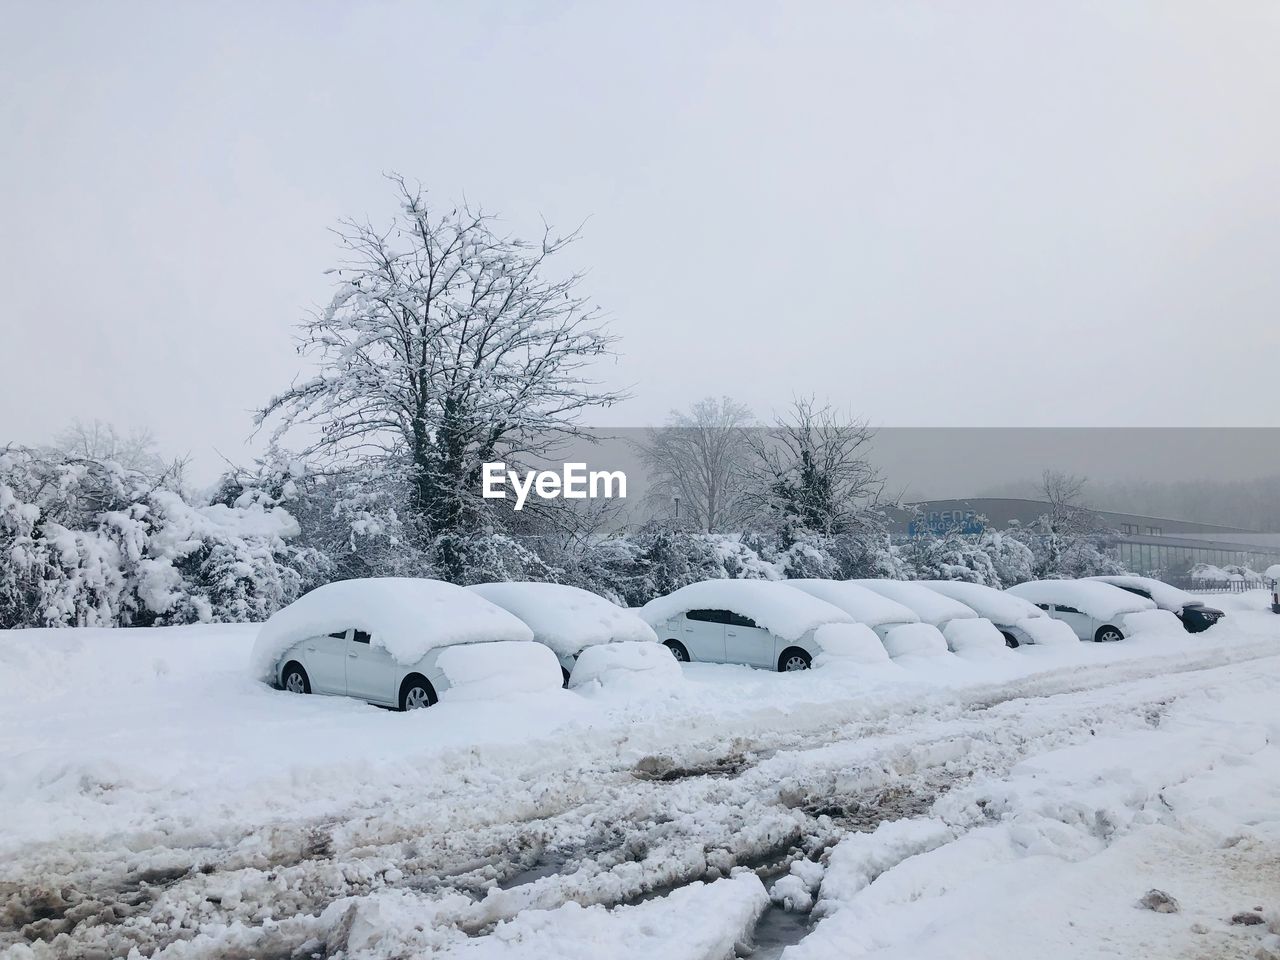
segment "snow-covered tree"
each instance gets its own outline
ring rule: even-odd
[[[323,557],[288,543],[299,532],[295,519],[274,501],[255,491],[244,492],[233,504],[190,502],[181,491],[110,460],[84,459],[9,447],[0,453],[0,626],[104,626],[264,619],[325,574]]]
[[[875,509],[884,482],[865,454],[874,434],[864,423],[842,419],[830,406],[817,406],[812,400],[798,399],[787,416],[779,418],[771,429],[750,434],[752,480],[748,495],[755,508],[757,520],[777,532],[783,549],[810,533],[830,536],[856,534],[875,536],[881,532],[880,516]]]
[[[148,428],[134,428],[124,433],[113,424],[97,419],[87,422],[76,419],[55,437],[53,448],[70,458],[83,461],[112,461],[127,471],[143,474],[153,480],[168,476],[179,480],[186,462],[180,460],[167,461],[160,453],[156,439]]]
[[[965,533],[960,526],[950,526],[940,530],[918,524],[918,532],[902,545],[902,557],[909,567],[914,579],[960,580],[995,587],[1002,585],[996,566],[980,535]]]
[[[1031,548],[1007,531],[988,530],[983,531],[979,539],[979,546],[987,554],[990,559],[1000,586],[1007,587],[1033,579],[1035,575],[1035,556]]]
[[[421,544],[437,542],[445,575],[461,576],[463,559],[448,548],[493,520],[492,501],[481,501],[481,464],[498,460],[514,463],[549,451],[557,441],[581,432],[576,419],[584,410],[614,403],[621,395],[587,379],[587,366],[610,351],[612,338],[603,331],[600,314],[579,291],[581,274],[549,278],[550,262],[577,238],[576,232],[561,237],[548,230],[533,243],[501,234],[493,217],[467,206],[432,209],[421,189],[392,176],[402,210],[388,227],[348,219],[336,231],[348,257],[336,270],[338,287],[328,306],[302,325],[299,350],[315,359],[320,369],[267,402],[257,421],[279,418],[280,431],[300,426],[308,443],[302,453],[402,477],[407,495],[403,513]]]
[[[647,497],[651,510],[660,515],[680,515],[705,532],[720,532],[739,529],[750,512],[745,493],[750,454],[745,433],[752,423],[751,410],[727,397],[708,397],[694,404],[687,412],[673,411],[665,427],[649,430],[639,448],[648,472],[650,487]]]

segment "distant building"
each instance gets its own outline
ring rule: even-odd
[[[1280,534],[1259,533],[1235,527],[1090,509],[1089,513],[1097,517],[1102,526],[1115,532],[1108,540],[1108,546],[1127,569],[1141,574],[1181,573],[1200,562],[1222,567],[1233,563],[1261,571],[1280,562]],[[938,532],[953,528],[973,535],[987,528],[1003,530],[1015,523],[1032,529],[1051,506],[1045,501],[1010,498],[975,498],[926,501],[912,504],[892,517],[891,534],[903,540],[927,531]]]

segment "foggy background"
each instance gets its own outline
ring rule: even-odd
[[[165,454],[191,454],[193,479],[211,481],[224,462],[252,456],[250,411],[309,369],[292,349],[293,324],[328,297],[337,252],[328,228],[343,215],[386,222],[394,211],[387,169],[421,180],[439,205],[465,197],[503,215],[515,233],[584,224],[584,237],[563,266],[589,270],[583,289],[609,313],[619,356],[594,368],[606,385],[631,387],[632,400],[592,416],[604,427],[648,425],[706,395],[731,395],[766,420],[799,393],[815,395],[878,427],[1280,426],[1274,389],[1280,290],[1279,6],[1269,2],[772,4],[516,5],[41,3],[8,1],[0,34],[0,210],[0,282],[4,289],[0,442],[44,443],[76,417],[151,429]],[[1099,477],[1209,477],[1276,468],[1270,451],[1223,464],[1172,446],[1067,455],[1011,434],[998,464],[946,436],[886,432],[876,449],[888,478],[921,497],[980,493],[1052,466]]]

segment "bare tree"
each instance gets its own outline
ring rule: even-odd
[[[611,349],[612,338],[603,331],[600,312],[578,293],[581,274],[548,280],[543,274],[548,262],[576,239],[577,232],[558,237],[547,228],[539,241],[530,242],[499,234],[493,217],[465,205],[437,211],[429,206],[422,189],[391,175],[402,210],[388,228],[347,219],[335,231],[348,257],[336,270],[339,286],[329,305],[301,326],[299,351],[316,359],[320,371],[271,399],[258,415],[257,423],[279,416],[278,436],[290,427],[302,427],[311,437],[304,453],[325,455],[332,461],[403,474],[411,492],[410,511],[427,534],[465,530],[480,510],[480,472],[482,463],[548,453],[558,440],[582,433],[575,420],[584,409],[611,404],[623,396],[585,378],[584,368]]]
[[[1089,533],[1096,525],[1096,516],[1085,506],[1084,491],[1087,484],[1087,478],[1063,472],[1046,469],[1042,472],[1040,493],[1049,508],[1040,521],[1048,533],[1064,535]]]
[[[812,398],[795,400],[788,415],[778,418],[773,429],[749,435],[753,456],[752,472],[754,479],[749,496],[759,512],[784,528],[784,539],[789,539],[795,531],[805,530],[826,535],[856,532],[871,527],[871,510],[879,501],[885,481],[867,457],[874,433],[864,421],[843,418],[829,405],[818,406]]]
[[[153,479],[164,477],[179,482],[186,462],[182,457],[168,462],[160,455],[157,443],[151,431],[145,428],[133,428],[126,435],[113,424],[96,419],[89,423],[76,419],[54,438],[53,449],[73,459],[88,461],[112,461],[125,469],[139,473]]]
[[[751,410],[728,397],[708,397],[694,404],[688,412],[673,411],[665,427],[648,431],[645,440],[637,446],[650,475],[651,485],[648,498],[651,508],[670,510],[678,503],[678,511],[700,530],[711,532],[730,530],[741,524],[750,511],[745,498],[746,477],[750,454],[746,433],[753,421]]]

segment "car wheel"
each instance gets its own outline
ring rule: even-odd
[[[1002,631],[1002,635],[1004,639],[1006,647],[1011,649],[1015,649],[1019,647],[1019,642],[1015,636],[1008,632]]]
[[[671,652],[677,661],[684,663],[692,662],[686,647],[678,641],[674,640],[667,640],[664,644]]]
[[[420,675],[412,674],[403,681],[399,701],[401,710],[405,711],[425,708],[435,704],[438,698],[430,682]]]
[[[1117,642],[1124,639],[1124,635],[1120,629],[1111,625],[1104,625],[1097,630],[1094,639],[1097,642]]]
[[[570,671],[562,665],[561,667],[562,673],[562,685],[565,689],[568,687],[570,678]]]
[[[310,694],[311,690],[308,677],[303,667],[296,663],[290,662],[282,673],[282,688],[288,692],[300,694]]]
[[[779,672],[792,672],[811,669],[812,659],[809,654],[800,648],[787,648],[780,657],[778,667]]]

